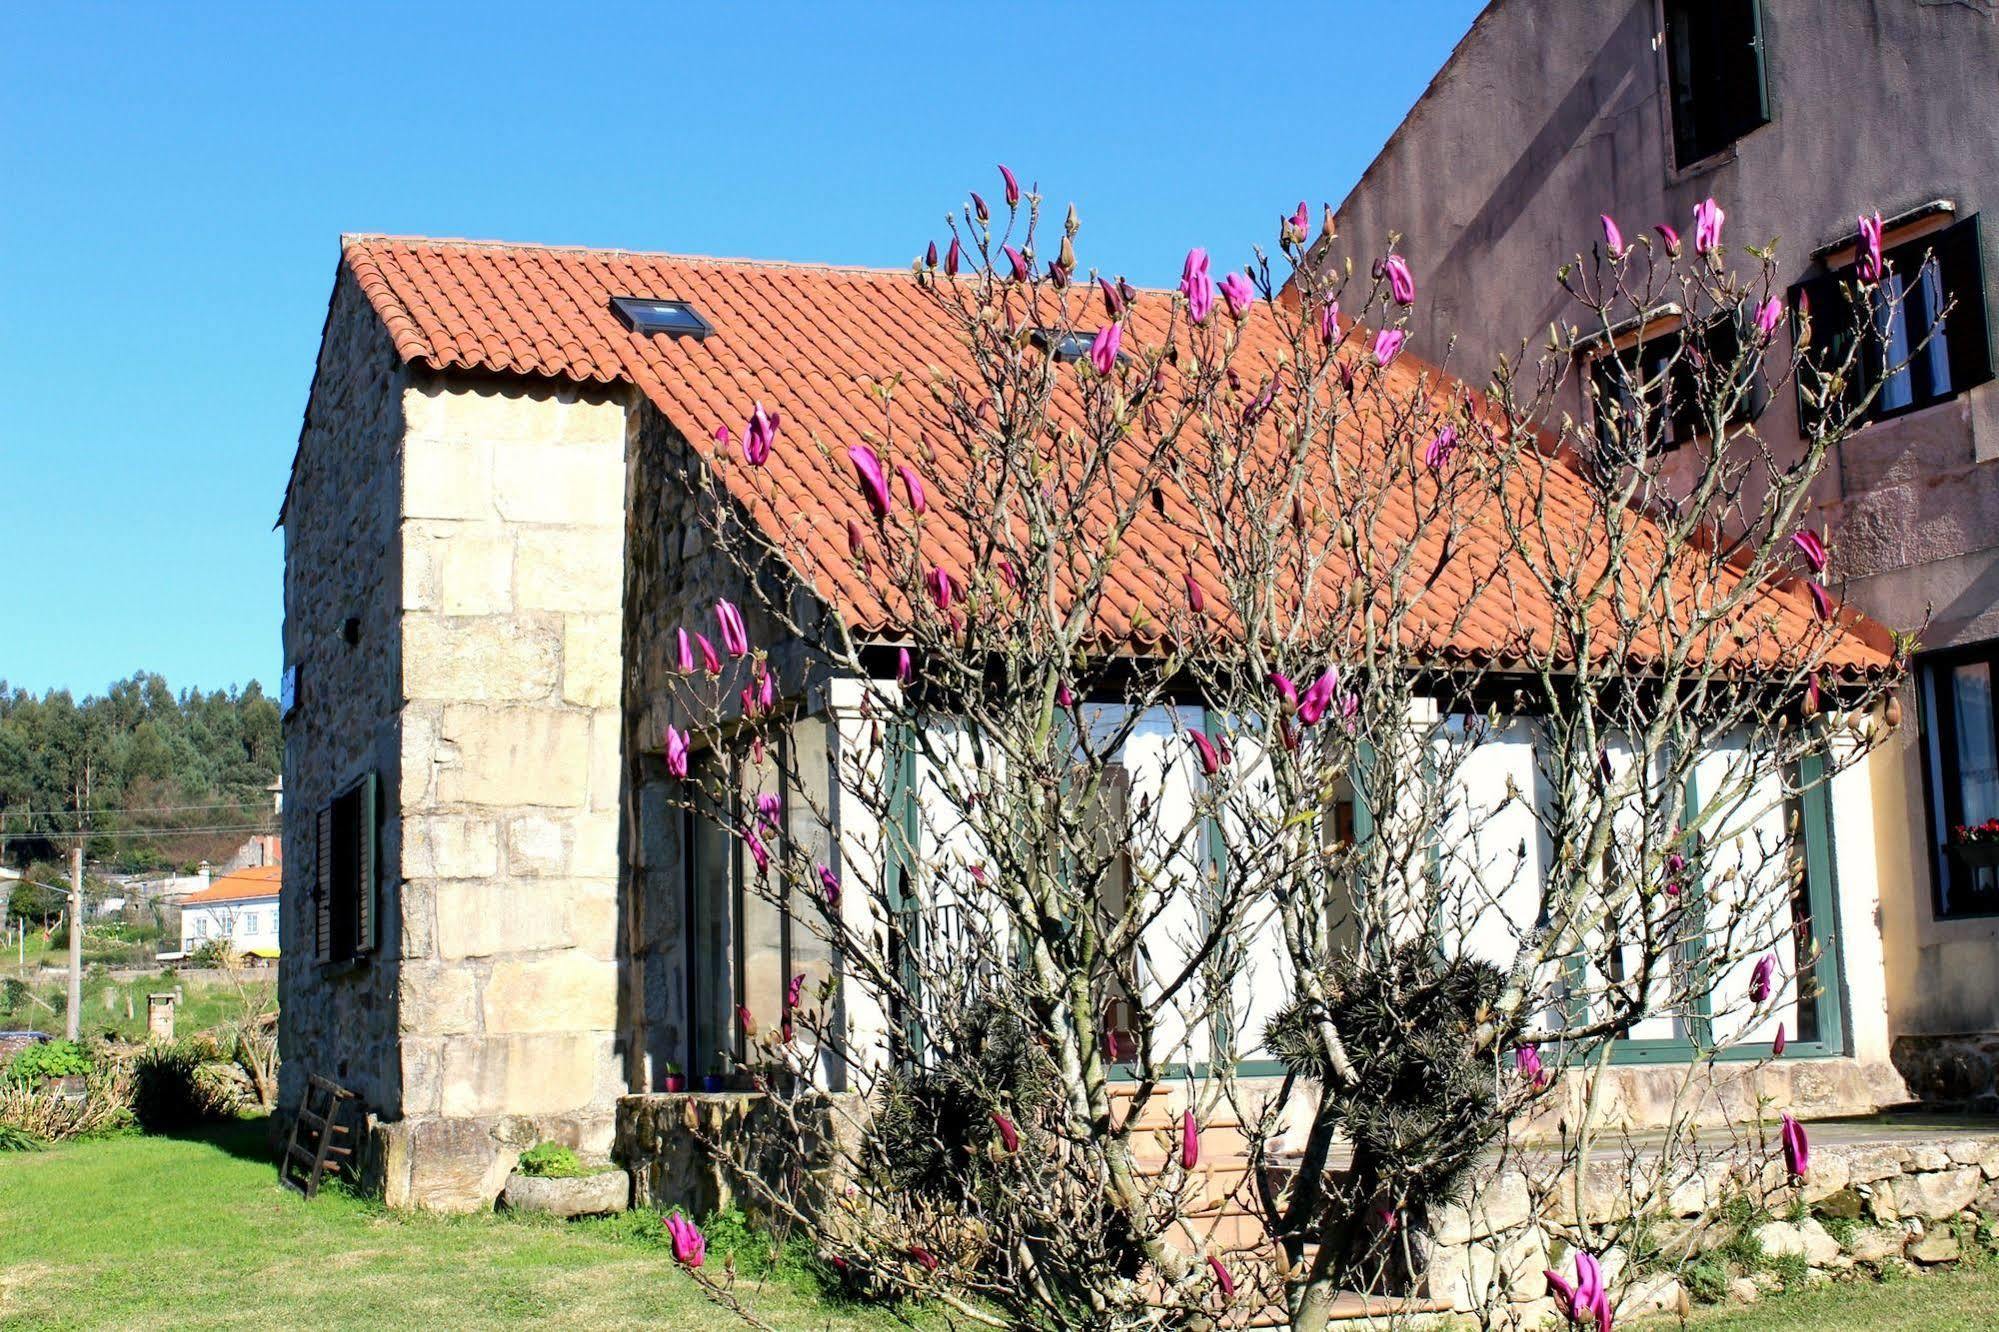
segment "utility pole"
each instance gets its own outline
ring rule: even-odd
[[[66,1011],[66,1037],[75,1042],[80,1036],[82,996],[83,871],[83,847],[80,839],[71,852],[71,918],[69,934],[69,948],[68,999]]]

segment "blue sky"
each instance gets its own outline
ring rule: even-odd
[[[1080,209],[1091,260],[1148,282],[1171,281],[1189,244],[1244,258],[1298,198],[1338,202],[1465,30],[1484,0],[1323,0],[1288,6],[764,4],[382,6],[24,5],[10,11],[0,65],[0,469],[6,497],[0,600],[0,677],[13,686],[94,692],[139,668],[162,672],[175,687],[274,682],[280,666],[282,540],[272,529],[300,422],[342,231],[387,231],[876,264],[906,263],[967,188],[993,192],[998,160]]]

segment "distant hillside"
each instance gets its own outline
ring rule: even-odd
[[[64,689],[37,696],[0,682],[0,863],[18,866],[65,856],[79,829],[87,834],[87,858],[118,870],[189,867],[204,859],[220,862],[256,832],[275,830],[269,786],[281,770],[280,710],[255,681],[239,690],[173,692],[160,675],[140,672],[79,703]]]

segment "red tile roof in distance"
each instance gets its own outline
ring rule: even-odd
[[[911,272],[458,240],[351,235],[343,239],[343,258],[406,361],[440,371],[471,370],[635,386],[696,449],[711,450],[715,428],[726,425],[738,439],[755,401],[783,414],[783,432],[766,472],[772,490],[768,502],[737,491],[767,527],[790,526],[812,568],[805,573],[864,630],[888,630],[892,617],[854,570],[846,552],[845,518],[866,516],[845,448],[883,430],[883,416],[868,381],[904,372],[895,437],[914,441],[924,376],[935,367],[972,379],[969,357],[947,315],[918,285]],[[1432,593],[1477,601],[1447,655],[1506,658],[1522,624],[1542,619],[1517,588],[1510,597],[1491,592],[1497,539],[1489,550],[1457,553]],[[1160,574],[1187,559],[1186,538],[1163,519],[1151,531],[1132,534],[1133,568],[1120,571],[1105,605],[1105,632],[1122,636],[1179,583]],[[609,304],[617,296],[689,301],[714,327],[706,338],[647,335],[628,330]],[[1773,587],[1764,602],[1777,620],[1761,638],[1770,652],[1808,636],[1814,613],[1803,586]],[[1886,630],[1853,616],[1853,630],[1831,649],[1830,665],[1847,670],[1877,668],[1888,660]],[[1283,341],[1271,312],[1260,302],[1245,323],[1237,366],[1273,365]],[[1412,390],[1422,374],[1439,394],[1463,389],[1406,354],[1389,367],[1391,392]],[[926,558],[959,569],[970,556],[965,540],[940,525],[925,525]],[[1140,300],[1127,333],[1152,342],[1164,336],[1168,300]],[[1587,503],[1580,481],[1558,466],[1549,499],[1584,517]],[[939,457],[927,470],[952,471],[963,461]],[[885,464],[917,460],[890,449]]]

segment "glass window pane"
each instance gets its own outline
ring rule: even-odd
[[[1955,730],[1958,801],[1957,822],[1974,825],[1999,816],[1999,757],[1995,752],[1991,665],[1988,661],[1958,665],[1950,674],[1950,697]]]
[[[735,983],[731,929],[733,886],[731,838],[707,797],[724,761],[709,751],[698,755],[689,775],[703,807],[689,816],[689,849],[692,994],[690,1079],[725,1071],[724,1053],[734,1048],[733,1022]]]
[[[1909,321],[1912,311],[1905,297],[1906,285],[1900,272],[1891,272],[1882,279],[1874,315],[1876,330],[1879,337],[1884,377],[1875,406],[1875,411],[1893,411],[1909,406],[1914,400],[1911,368],[1906,364],[1910,354]]]

